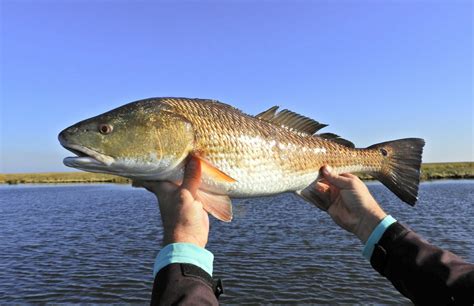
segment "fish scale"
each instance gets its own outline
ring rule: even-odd
[[[287,110],[279,111],[275,106],[255,116],[250,116],[231,106],[214,100],[181,98],[151,98],[130,103],[95,117],[84,120],[62,131],[58,136],[61,145],[79,156],[65,158],[64,163],[68,166],[87,171],[108,173],[128,177],[135,181],[171,181],[178,184],[182,181],[185,166],[190,155],[201,163],[202,173],[202,182],[197,195],[206,210],[221,220],[230,221],[232,217],[229,197],[250,197],[272,195],[285,192],[294,192],[307,201],[317,205],[319,199],[314,193],[314,183],[322,166],[330,165],[335,173],[352,172],[368,173],[380,181],[406,203],[414,205],[417,201],[423,140],[418,138],[408,138],[379,143],[366,148],[355,148],[352,143],[332,133],[314,134],[327,125]]]
[[[218,102],[206,100],[174,99],[167,99],[162,102],[168,106],[167,110],[180,115],[189,120],[195,129],[196,150],[201,152],[215,166],[238,181],[224,186],[205,180],[204,183],[211,186],[216,186],[219,190],[226,189],[229,195],[238,197],[259,196],[298,190],[307,186],[316,179],[319,170],[323,165],[330,164],[338,173],[353,169],[359,171],[377,171],[381,166],[381,159],[375,150],[370,151],[348,148],[316,136],[310,135],[303,136],[282,126],[277,126],[266,121],[249,116],[234,108],[226,106],[221,106]]]

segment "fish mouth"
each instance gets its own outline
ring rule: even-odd
[[[87,168],[108,167],[114,162],[114,158],[108,156],[86,147],[81,145],[75,144],[69,144],[61,137],[58,138],[62,146],[73,153],[77,155],[73,157],[66,157],[63,162],[66,166],[76,168]]]

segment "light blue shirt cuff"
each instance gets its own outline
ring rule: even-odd
[[[163,268],[168,265],[174,263],[183,263],[192,264],[199,267],[208,273],[212,278],[213,268],[213,261],[214,257],[211,252],[194,244],[190,243],[174,243],[167,245],[159,252],[155,261],[154,268],[154,276]]]
[[[362,252],[363,256],[370,261],[370,259],[374,250],[375,244],[379,242],[387,228],[398,220],[394,219],[391,215],[387,215],[376,227],[371,234],[368,239]]]

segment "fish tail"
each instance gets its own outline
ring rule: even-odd
[[[378,151],[382,158],[382,166],[379,172],[372,173],[371,175],[382,183],[403,201],[412,206],[414,206],[418,198],[418,191],[420,179],[420,170],[423,148],[425,143],[423,139],[415,138],[408,138],[385,142],[373,145],[367,148]]]

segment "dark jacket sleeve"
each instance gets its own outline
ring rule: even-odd
[[[382,275],[390,280],[397,290],[417,304],[444,305],[449,304],[470,305],[474,304],[474,265],[468,263],[452,253],[441,249],[430,244],[408,228],[396,222],[387,229],[377,245],[376,243],[371,259],[371,265]]]
[[[200,268],[190,264],[186,264],[174,263],[163,268],[157,273],[154,282],[151,301],[151,305],[218,305],[217,297],[223,292],[221,283],[213,281],[210,275]]]

